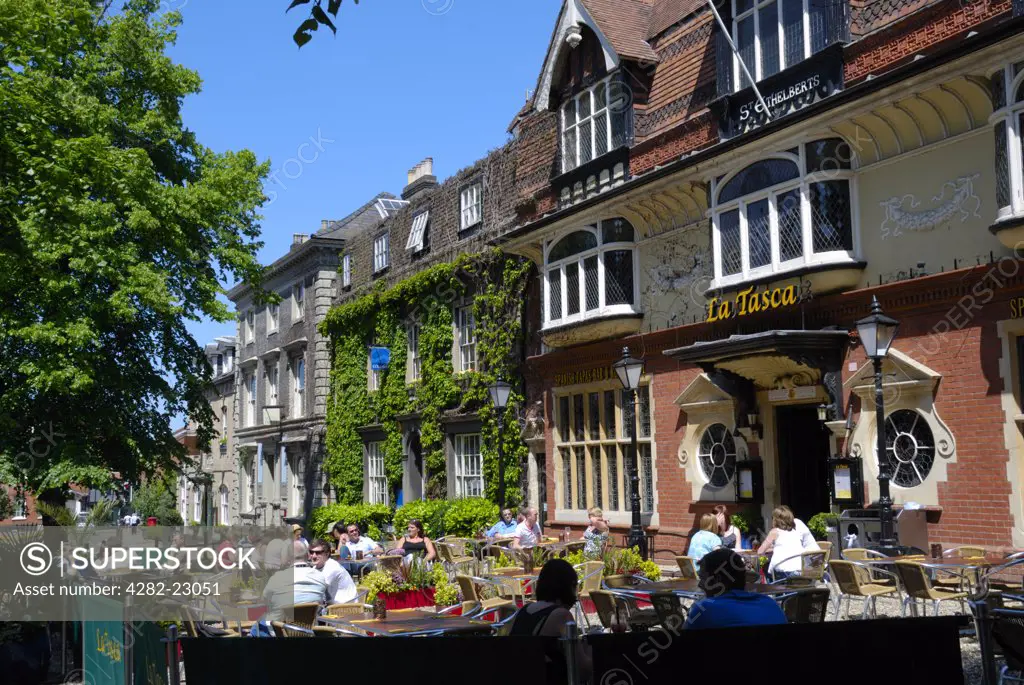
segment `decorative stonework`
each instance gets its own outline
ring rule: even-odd
[[[949,199],[929,209],[914,212],[921,203],[912,193],[899,197],[893,197],[880,203],[886,213],[886,218],[881,227],[883,240],[888,236],[899,237],[904,230],[913,231],[929,231],[959,214],[960,222],[964,223],[971,216],[980,218],[981,199],[977,195],[974,188],[974,181],[980,177],[980,173],[970,174],[944,183],[938,195],[932,197],[932,202],[940,202],[949,192]],[[905,209],[903,205],[909,201],[909,206]]]

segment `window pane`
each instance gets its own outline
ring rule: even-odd
[[[609,491],[607,508],[612,511],[617,511],[619,508],[619,491],[617,453],[616,445],[604,446],[605,458],[605,462],[608,473],[608,483]]]
[[[635,427],[635,422],[634,401],[630,391],[623,389],[621,393],[622,420],[623,424],[622,434],[624,438],[632,438]]]
[[[614,102],[610,104],[610,108],[612,139],[610,149],[616,149],[627,144],[629,136],[629,131],[632,113],[631,101],[621,97],[618,102]]]
[[[574,428],[574,440],[581,442],[585,440],[584,427],[584,418],[583,395],[579,394],[573,396]]]
[[[781,0],[782,6],[785,55],[783,69],[791,66],[803,60],[805,54],[803,24],[803,0]]]
[[[740,273],[742,269],[741,259],[739,214],[738,210],[732,210],[719,215],[719,230],[721,253],[721,267],[723,276]]]
[[[576,139],[577,129],[575,127],[564,130],[563,135],[563,145],[562,149],[563,155],[563,169],[567,171],[577,166],[576,155]]]
[[[771,241],[769,207],[769,202],[767,198],[747,205],[747,225],[750,268],[752,269],[771,264]]]
[[[615,395],[614,391],[605,391],[604,395],[605,417],[605,427],[606,439],[614,439],[616,436],[616,422],[615,399]]]
[[[593,159],[593,148],[591,135],[592,121],[588,120],[580,124],[579,129],[579,148],[580,154],[579,163],[583,164]]]
[[[606,244],[620,242],[629,242],[631,243],[635,241],[635,231],[629,222],[621,218],[616,218],[601,222],[602,234],[602,244]]]
[[[576,469],[577,508],[586,508],[586,478],[585,455],[585,448],[581,446],[575,447]]]
[[[570,99],[564,104],[562,109],[563,119],[563,126],[568,127],[574,126],[576,122],[575,103],[575,99]]]
[[[560,448],[563,474],[563,506],[567,509],[573,509],[573,499],[572,482],[570,453],[568,448]]]
[[[548,257],[548,263],[552,263],[557,262],[568,257],[597,247],[597,239],[595,235],[588,231],[576,231],[561,239],[549,252]]]
[[[799,177],[799,170],[796,164],[792,161],[780,159],[767,159],[752,164],[744,169],[726,183],[719,192],[718,203],[723,204],[735,199]]]
[[[600,440],[600,420],[601,416],[600,407],[600,397],[598,393],[589,393],[588,398],[589,426],[590,440]]]
[[[746,11],[747,11],[753,7],[753,0],[737,0],[736,5],[736,10],[737,14],[741,14]]]
[[[594,116],[593,122],[594,130],[594,157],[598,157],[608,152],[608,114],[606,110]]]
[[[1007,133],[1007,120],[1003,119],[997,122],[994,129],[997,208],[1008,207],[1011,203],[1009,159]]]
[[[803,235],[801,211],[801,193],[799,189],[795,189],[777,196],[777,208],[779,232],[780,261],[785,261],[803,256]]]
[[[569,425],[570,419],[569,400],[569,396],[561,396],[559,400],[558,421],[559,419],[559,440],[565,442],[570,440]]]
[[[805,145],[808,174],[819,171],[834,171],[838,169],[851,169],[852,152],[846,142],[837,138],[833,138],[816,141]]]
[[[808,0],[811,47],[811,55],[823,50],[828,41],[829,35],[828,27],[830,9],[834,0]]]
[[[571,316],[580,312],[580,296],[579,267],[578,263],[570,263],[565,266],[566,284],[566,314]]]
[[[1024,100],[1024,81],[1019,86],[1015,95],[1014,102],[1019,102]]]
[[[561,279],[561,269],[558,268],[548,271],[549,309],[549,320],[557,320],[562,318],[562,302]]]
[[[578,118],[580,122],[591,115],[591,92],[587,92],[577,99],[578,109]]]
[[[812,216],[812,226],[813,248],[816,253],[834,250],[852,250],[852,233],[849,188],[847,181],[828,181],[809,185]]]
[[[653,511],[654,507],[653,484],[653,462],[651,450],[651,445],[648,443],[642,443],[638,445],[638,469],[641,480],[641,510],[647,512]]]
[[[634,298],[633,265],[633,255],[632,250],[613,250],[604,253],[605,281],[605,305],[626,304],[633,304]]]
[[[638,400],[640,411],[640,424],[639,437],[643,438],[651,436],[650,387],[645,385],[638,388]]]
[[[592,506],[599,507],[603,507],[601,456],[601,446],[594,446],[589,449],[591,462],[591,488]]]
[[[754,60],[755,56],[754,41],[754,16],[750,15],[737,23],[736,40],[736,45],[740,57],[752,76],[756,77],[756,66]],[[750,86],[750,82],[747,78],[742,68],[739,68],[739,74],[740,90]]]
[[[761,73],[760,78],[764,79],[780,71],[779,58],[778,5],[773,2],[758,9],[759,15],[759,31],[761,55]]]
[[[596,255],[584,259],[585,294],[586,310],[590,311],[599,308],[600,304],[599,296],[598,265],[598,260]]]

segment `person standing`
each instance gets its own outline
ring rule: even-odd
[[[581,539],[584,540],[584,558],[588,560],[597,560],[603,558],[605,548],[608,542],[610,528],[603,516],[603,511],[598,507],[593,507],[587,511],[590,524],[583,534]]]

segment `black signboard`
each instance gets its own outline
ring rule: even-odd
[[[830,495],[833,504],[840,506],[859,507],[863,506],[863,490],[862,463],[859,458],[842,458],[837,456],[829,459],[829,475]]]
[[[764,500],[763,462],[756,460],[738,460],[736,464],[735,486],[737,503],[754,504],[762,504]]]
[[[842,90],[843,80],[842,44],[837,43],[793,66],[758,83],[758,88],[770,110],[772,119],[778,119]],[[768,120],[752,86],[735,93],[723,96],[710,105],[719,117],[720,139],[725,140],[750,131],[764,125]]]

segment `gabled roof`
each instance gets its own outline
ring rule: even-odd
[[[381,192],[365,204],[341,220],[329,222],[326,229],[322,229],[315,234],[319,236],[331,238],[351,239],[355,235],[380,223],[381,217],[375,206],[379,199],[397,199],[391,193]]]
[[[647,38],[653,38],[707,4],[707,0],[653,0],[653,5],[651,9],[651,18],[647,34]]]
[[[581,0],[584,5],[620,58],[657,62],[658,56],[646,40],[650,30],[652,14],[652,7],[641,0]]]

